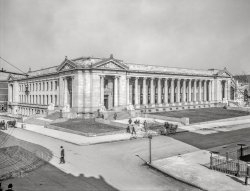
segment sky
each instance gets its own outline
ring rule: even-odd
[[[28,71],[29,67],[33,70],[58,65],[64,60],[65,56],[71,59],[83,56],[108,57],[112,54],[116,58],[128,63],[144,64],[197,69],[222,69],[226,67],[232,74],[250,74],[250,0],[124,0],[0,0],[0,56],[24,71]],[[1,60],[0,67],[17,72],[15,68],[9,66]]]

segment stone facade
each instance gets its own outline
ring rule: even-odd
[[[29,72],[29,77],[23,77],[11,75],[9,79],[8,89],[9,93],[9,112],[15,114],[32,115],[36,113],[45,113],[48,109],[63,110],[64,112],[79,113],[91,113],[97,111],[98,109],[103,110],[145,109],[149,111],[165,111],[179,109],[184,109],[208,107],[213,107],[220,103],[224,103],[230,100],[231,76],[227,70],[199,70],[175,68],[171,68],[163,66],[154,66],[126,63],[121,60],[115,59],[111,54],[110,58],[105,58],[83,57],[75,59],[70,59],[66,58],[60,65],[40,70]]]

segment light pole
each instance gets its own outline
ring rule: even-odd
[[[241,159],[243,155],[243,146],[247,146],[245,144],[239,143],[240,144],[236,144],[241,147],[240,150],[240,155],[239,159]]]
[[[149,143],[149,163],[150,165],[152,161],[151,152],[151,147],[152,135],[150,134],[148,135]]]

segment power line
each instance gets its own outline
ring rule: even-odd
[[[22,71],[22,70],[17,67],[6,60],[0,56],[0,60],[1,59],[7,63],[8,64],[20,71],[24,74],[28,75],[27,74],[27,73]]]

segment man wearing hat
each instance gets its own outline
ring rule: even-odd
[[[12,187],[13,189],[13,185],[11,183],[8,185],[8,189],[5,191],[13,191]]]
[[[61,155],[60,160],[60,164],[64,164],[65,163],[64,154],[64,150],[63,146],[59,147],[61,148]]]

